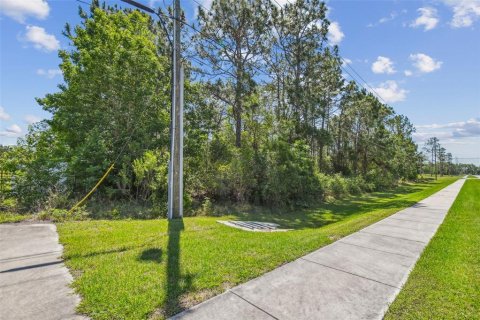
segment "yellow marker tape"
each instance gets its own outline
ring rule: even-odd
[[[114,167],[114,164],[116,163],[112,163],[112,164],[107,170],[94,187],[76,204],[70,209],[68,213],[70,214],[73,211],[78,207],[84,203],[88,198],[100,185],[106,178],[110,172]]]

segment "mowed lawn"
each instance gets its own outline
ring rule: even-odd
[[[134,220],[69,222],[57,224],[61,243],[65,245],[64,257],[75,278],[73,285],[83,298],[78,310],[96,319],[130,319],[165,318],[220,293],[233,286],[251,279],[318,248],[326,245],[415,203],[453,182],[458,178],[444,177],[435,182],[404,185],[392,191],[359,196],[323,205],[317,208],[284,214],[260,213],[251,214],[243,213],[221,217],[195,217],[169,222],[165,220]],[[218,219],[264,220],[280,223],[283,227],[295,229],[287,232],[257,233],[239,230],[216,223]]]
[[[388,311],[386,319],[480,319],[480,179],[466,181],[464,186],[440,228],[425,250],[411,274],[405,286]]]

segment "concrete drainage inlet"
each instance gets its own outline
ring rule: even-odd
[[[267,222],[247,221],[232,221],[220,220],[216,222],[218,222],[225,225],[247,231],[262,232],[277,232],[288,231],[291,229],[281,229],[278,224],[274,223]]]

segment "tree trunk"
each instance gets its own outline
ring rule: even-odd
[[[241,141],[242,119],[242,97],[243,73],[239,65],[237,63],[237,69],[236,73],[237,77],[237,81],[235,87],[235,106],[234,104],[233,109],[235,124],[235,145],[237,148],[241,148]]]

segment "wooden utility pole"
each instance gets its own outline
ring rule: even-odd
[[[173,55],[172,53],[173,62],[172,66],[173,70],[172,74],[173,78],[172,102],[171,123],[171,147],[169,167],[168,210],[168,219],[179,218],[183,217],[183,72],[181,52],[181,13],[180,0],[174,0],[173,35]]]

